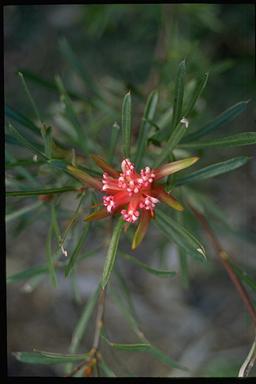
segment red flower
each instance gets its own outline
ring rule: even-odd
[[[199,157],[192,157],[166,164],[158,168],[154,169],[146,167],[137,174],[134,164],[128,159],[122,160],[121,167],[122,172],[117,171],[108,164],[99,156],[92,156],[97,165],[104,171],[102,180],[101,181],[72,166],[68,166],[69,172],[87,184],[106,194],[103,197],[103,208],[91,214],[84,219],[88,221],[100,219],[110,215],[120,213],[123,217],[124,221],[131,223],[140,222],[134,236],[132,244],[132,249],[136,248],[142,240],[146,232],[150,219],[154,218],[155,214],[155,205],[163,202],[175,209],[181,211],[185,208],[169,193],[165,192],[163,185],[156,182],[164,177],[188,167],[197,161]]]

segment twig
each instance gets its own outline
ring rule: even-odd
[[[202,214],[190,205],[190,207],[202,225],[209,237],[218,255],[220,260],[229,276],[230,280],[232,281],[236,288],[238,292],[240,297],[244,303],[249,314],[255,326],[256,326],[256,313],[255,309],[247,292],[234,271],[229,261],[231,258],[229,254],[223,249],[219,241],[215,235],[208,222],[204,215]]]

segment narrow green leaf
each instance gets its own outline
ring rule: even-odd
[[[61,170],[66,170],[69,163],[65,162],[67,161],[56,159],[50,159],[49,161],[48,159],[48,164],[53,167]]]
[[[29,119],[24,115],[10,107],[11,106],[6,105],[5,108],[5,116],[13,120],[27,128],[37,134],[40,133],[40,129]]]
[[[160,130],[160,128],[153,120],[144,118],[142,119],[146,121],[146,124],[147,122],[150,126],[154,127],[156,132],[159,132]],[[150,138],[147,140],[150,141]]]
[[[38,109],[34,100],[29,90],[23,75],[21,72],[18,72],[19,77],[20,77],[24,88],[30,102],[34,111],[36,118],[41,122],[42,120],[39,113]]]
[[[19,146],[21,145],[20,141],[19,141],[14,137],[13,136],[8,134],[9,133],[5,133],[5,144],[17,145]]]
[[[125,344],[118,343],[114,343],[110,341],[104,336],[102,334],[102,339],[109,345],[115,349],[127,351],[138,352],[143,352],[149,350],[151,346],[149,345],[151,344],[143,343]]]
[[[40,195],[45,195],[59,193],[63,193],[71,191],[78,191],[78,188],[74,186],[63,186],[65,187],[60,187],[44,189],[32,190],[26,191],[28,190],[16,191],[7,191],[6,194],[7,197],[24,197]]]
[[[158,92],[156,91],[152,91],[149,96],[147,100],[141,125],[140,127],[137,145],[137,150],[135,160],[136,167],[137,166],[139,170],[141,166],[141,161],[145,151],[147,140],[148,131],[150,127],[150,124],[148,123],[148,119],[151,120],[154,118],[158,100]]]
[[[179,258],[180,270],[180,274],[182,279],[182,283],[185,288],[187,288],[189,283],[188,272],[188,263],[187,256],[186,252],[182,249],[179,249]]]
[[[158,208],[155,221],[157,226],[160,228],[169,240],[173,240],[177,245],[186,251],[190,255],[201,261],[206,261],[206,256],[205,251],[203,245],[184,227],[168,215]]]
[[[18,218],[19,217],[33,210],[42,206],[43,202],[39,201],[37,201],[37,202],[31,205],[29,205],[25,207],[15,211],[6,215],[6,223]]]
[[[31,150],[32,152],[37,154],[45,158],[46,158],[46,155],[42,152],[41,147],[41,146],[28,140],[27,139],[24,135],[25,134],[21,135],[20,133],[13,125],[9,123],[8,126],[10,132],[19,143],[23,146]]]
[[[21,72],[26,79],[41,86],[57,93],[58,93],[58,89],[57,85],[53,82],[45,79],[40,75],[40,76],[36,74],[29,70],[25,69],[22,69],[18,71]],[[67,92],[70,98],[71,97],[77,99],[81,99],[81,96],[77,95],[77,94],[69,90]]]
[[[7,284],[23,282],[23,281],[28,279],[34,276],[49,272],[48,271],[48,267],[45,265],[40,265],[42,266],[38,266],[27,269],[23,271],[7,277]]]
[[[74,131],[72,131],[72,138],[75,136],[78,144],[81,146],[84,151],[88,154],[87,138],[86,133],[84,129],[81,125],[78,118],[72,102],[68,95],[60,76],[56,76],[56,82],[59,89],[61,95],[61,99],[65,107],[65,115],[69,122],[70,122],[74,129]]]
[[[52,135],[52,131],[51,127],[45,127],[44,141],[45,145],[45,153],[47,157],[47,158],[51,159],[52,155],[52,146],[53,142]]]
[[[170,136],[159,157],[157,161],[156,166],[157,167],[172,154],[172,152],[183,136],[187,130],[189,125],[188,121],[184,118],[182,118],[179,124],[175,127]]]
[[[205,167],[197,171],[192,172],[188,175],[179,177],[177,175],[177,178],[175,182],[175,186],[179,186],[188,183],[201,181],[209,178],[217,176],[221,174],[229,172],[238,168],[242,166],[247,163],[250,158],[245,156],[240,156],[228,160]]]
[[[71,353],[75,353],[78,349],[81,342],[84,337],[91,317],[96,304],[98,299],[99,291],[99,287],[98,287],[95,292],[94,292],[86,303],[80,318],[73,332],[71,342],[69,349],[70,354]],[[66,373],[70,372],[72,368],[72,364],[70,362],[65,368]]]
[[[13,353],[17,360],[18,360],[24,363],[35,364],[64,364],[70,362],[76,362],[88,359],[89,358],[89,354],[88,353],[84,354],[68,354],[54,353],[42,351],[36,351],[32,352],[17,352]]]
[[[159,270],[154,268],[152,268],[142,262],[136,258],[128,254],[121,252],[120,251],[121,256],[128,261],[130,261],[148,272],[154,275],[161,277],[174,277],[176,274],[176,272],[163,270]]]
[[[54,201],[51,201],[51,220],[56,239],[59,241],[61,237],[61,232],[58,224],[56,208],[55,203]]]
[[[108,282],[114,265],[117,250],[121,233],[123,226],[124,222],[122,218],[123,217],[120,217],[114,229],[112,237],[110,241],[105,263],[104,266],[103,274],[102,278],[101,283],[102,288],[104,289]]]
[[[81,235],[79,241],[78,241],[76,246],[70,257],[68,264],[65,269],[65,276],[67,277],[71,272],[76,262],[79,255],[80,250],[84,243],[88,235],[89,227],[89,223],[87,223],[85,224]]]
[[[232,147],[248,145],[256,144],[256,132],[243,132],[245,133],[240,133],[229,136],[216,138],[207,141],[199,142],[201,141],[192,142],[181,144],[178,145],[179,148],[197,149],[209,147],[216,147],[221,146],[228,147]]]
[[[151,345],[149,349],[148,348],[148,352],[164,364],[172,368],[174,368],[179,369],[184,371],[188,371],[189,370],[185,367],[176,362],[167,355],[160,350],[154,346]]]
[[[72,353],[75,353],[77,350],[83,337],[84,337],[88,324],[93,312],[95,306],[97,302],[99,292],[99,288],[97,288],[95,292],[91,295],[90,299],[87,301],[81,316],[76,326],[72,335],[72,338],[69,350],[71,354]]]
[[[148,139],[152,142],[155,144],[160,144],[165,140],[167,140],[170,133],[170,128],[169,126],[171,123],[172,118],[173,114],[173,108],[169,108],[165,113],[164,112],[156,123],[156,128],[160,128],[160,130]]]
[[[92,79],[92,76],[86,71],[85,66],[79,59],[76,55],[74,51],[68,42],[65,38],[64,38],[59,41],[60,50],[63,55],[67,60],[72,67],[73,69],[79,76],[82,80],[85,86],[87,87],[97,95],[98,95],[98,91],[97,87]]]
[[[149,352],[151,354],[164,364],[168,366],[183,370],[187,370],[187,368],[183,367],[173,360],[171,358],[156,347],[151,344],[146,338],[143,333],[140,329],[137,321],[134,316],[132,308],[130,305],[129,301],[127,301],[129,309],[124,305],[123,301],[124,297],[129,298],[125,295],[117,295],[116,291],[112,290],[111,293],[125,317],[128,321],[131,327],[131,328],[142,342],[143,344],[149,346],[145,350],[145,352]]]
[[[79,217],[81,213],[80,214],[80,209],[83,201],[85,197],[85,195],[83,192],[79,200],[78,204],[74,213],[69,220],[67,225],[61,238],[62,238],[62,240],[58,246],[56,253],[58,251],[64,243],[65,240],[67,236],[78,220]]]
[[[20,167],[22,166],[27,168],[28,166],[39,165],[45,164],[45,161],[38,161],[40,160],[35,161],[32,159],[20,159],[15,161],[15,158],[14,160],[6,162],[5,165],[5,167],[6,169],[11,168]]]
[[[205,135],[211,132],[232,121],[233,120],[244,111],[246,110],[249,101],[241,101],[226,110],[214,119],[197,131],[192,133],[188,135],[183,139],[182,143],[186,143],[192,141],[192,140],[196,140]]]
[[[52,220],[51,221],[50,227],[49,229],[47,238],[46,243],[46,248],[47,260],[48,268],[52,283],[55,288],[57,285],[57,279],[55,270],[53,257],[52,252],[52,235],[53,231]]]
[[[198,99],[206,85],[208,80],[208,73],[204,73],[198,81],[196,85],[195,89],[193,93],[190,101],[186,110],[184,114],[184,117],[188,117],[193,110]]]
[[[107,160],[107,162],[111,162],[113,160],[117,144],[120,132],[120,126],[119,126],[116,121],[113,125],[111,133],[110,143],[108,155]]]
[[[99,365],[103,372],[105,373],[106,377],[116,377],[115,373],[112,370],[106,363],[102,358],[102,355],[99,361]]]
[[[183,249],[179,247],[178,251],[179,263],[180,274],[182,282],[184,288],[187,288],[189,284],[189,276],[188,261],[188,257],[186,253]],[[184,215],[177,212],[176,215],[177,220],[179,224],[184,225]]]
[[[130,158],[130,154],[131,136],[131,95],[129,91],[125,96],[123,101],[122,108],[122,135],[123,149],[124,155],[126,158]]]
[[[174,95],[173,112],[172,118],[171,129],[170,134],[171,134],[181,119],[182,117],[182,107],[183,103],[184,87],[184,80],[186,71],[185,60],[183,60],[179,65],[176,79]]]
[[[237,265],[232,261],[230,260],[228,260],[228,263],[231,264],[232,267],[234,271],[241,280],[249,287],[253,290],[256,291],[256,281],[253,279],[244,271]]]

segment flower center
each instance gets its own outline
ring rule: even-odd
[[[136,171],[133,163],[128,159],[122,160],[121,167],[122,171],[117,179],[104,172],[102,181],[103,185],[102,190],[106,192],[108,195],[103,197],[103,203],[109,213],[113,213],[116,208],[123,206],[128,205],[127,209],[122,209],[121,213],[125,221],[134,223],[138,219],[140,212],[138,209],[150,210],[153,217],[153,211],[159,200],[151,196],[150,195],[151,187],[155,177],[155,173],[148,166],[141,170],[139,174]]]

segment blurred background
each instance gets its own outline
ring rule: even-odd
[[[52,120],[60,98],[53,85],[56,74],[61,76],[67,89],[74,93],[82,94],[89,104],[99,90],[109,102],[121,111],[122,96],[130,89],[133,96],[135,131],[142,115],[146,97],[151,90],[158,88],[163,111],[172,96],[178,63],[185,58],[187,65],[187,87],[191,86],[194,76],[209,71],[209,81],[197,107],[198,116],[194,128],[208,121],[239,101],[251,100],[246,111],[219,132],[224,135],[231,132],[254,131],[255,111],[254,107],[255,87],[255,7],[249,4],[231,5],[211,4],[109,5],[56,5],[4,6],[4,84],[6,104],[28,116],[34,115],[17,74],[18,69],[27,74],[31,91],[44,118],[49,124],[58,125],[60,121]],[[250,320],[234,288],[213,252],[209,249],[210,263],[205,267],[189,259],[189,285],[185,287],[180,279],[162,279],[149,275],[133,266],[120,263],[127,280],[142,329],[151,341],[173,358],[189,368],[189,373],[168,368],[154,359],[141,353],[121,352],[117,355],[106,352],[108,361],[117,375],[133,374],[137,376],[170,377],[179,376],[202,377],[235,376],[249,351],[254,336]],[[34,290],[22,285],[8,285],[7,297],[9,376],[57,376],[62,374],[61,367],[28,365],[19,362],[10,354],[15,351],[31,351],[35,349],[67,353],[72,333],[86,302],[96,288],[102,272],[104,252],[82,263],[77,278],[79,301],[75,297],[71,282],[60,275],[58,287],[54,289],[46,277]],[[255,277],[255,238],[256,220],[255,191],[256,168],[254,160],[238,170],[211,180],[202,186],[224,214],[234,232],[221,227],[218,233],[222,243],[246,271]],[[25,227],[15,220],[7,224],[7,276],[45,261],[45,234],[47,223],[38,215]],[[110,299],[106,311],[106,322],[115,341],[124,342],[133,337],[123,316]],[[255,155],[254,146],[224,150],[209,150],[206,164],[240,154]],[[86,124],[94,118],[95,130],[100,126],[111,126],[118,116],[95,112],[95,106],[84,110]],[[157,231],[152,230],[151,242],[145,242],[138,254],[144,262],[154,265],[157,251],[152,251],[152,241],[157,241]],[[165,266],[174,270],[178,268],[177,254],[174,247],[164,244]],[[75,73],[67,59],[68,47],[72,47],[82,66]],[[92,321],[80,351],[88,350],[94,328]],[[76,74],[82,72],[85,82]],[[7,207],[13,204],[13,200],[7,200]],[[68,196],[66,202],[72,210]]]

